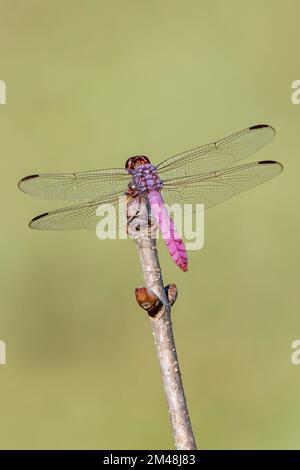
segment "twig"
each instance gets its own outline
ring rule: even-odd
[[[176,300],[177,290],[175,284],[164,288],[156,246],[155,232],[157,227],[153,223],[149,224],[149,208],[145,200],[139,201],[135,198],[128,203],[128,232],[135,242],[137,247],[143,271],[146,288],[136,288],[136,297],[139,304],[148,312],[152,327],[158,359],[159,360],[174,438],[176,449],[181,450],[196,450],[196,445],[189,416],[182,382],[173,333],[170,313],[171,309],[170,305]]]

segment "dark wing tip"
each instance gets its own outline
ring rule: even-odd
[[[277,164],[278,162],[270,160],[262,160],[264,161],[260,161],[257,163],[262,164]]]
[[[263,128],[271,127],[271,126],[264,124],[259,124],[257,125],[256,125],[249,127],[249,130],[251,130]]]
[[[47,216],[50,213],[48,212],[41,214],[35,217],[30,221],[29,226],[31,228],[35,228],[31,226],[33,225],[32,224],[36,221],[42,218]]]
[[[41,175],[37,174],[34,174],[32,175],[26,176],[19,181],[21,182],[26,181],[26,180],[38,177]]]
[[[18,183],[18,188],[21,189],[23,188],[21,187],[24,182],[34,178],[36,178],[40,176],[39,174],[35,174],[27,176],[26,176],[21,179]]]
[[[279,165],[281,168],[281,172],[284,168],[284,166],[279,162],[271,160],[264,160],[262,161],[258,161],[258,164],[261,165]]]

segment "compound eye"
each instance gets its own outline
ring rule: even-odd
[[[130,170],[128,169],[133,169],[134,167],[134,161],[133,163],[134,157],[130,157],[126,162],[125,167],[125,169]]]
[[[141,162],[141,164],[145,165],[150,164],[150,161],[148,157],[144,155],[142,155],[138,157],[140,162]]]
[[[142,155],[137,155],[139,156],[134,156],[129,158],[126,163],[124,167],[128,170],[132,170],[136,168],[138,168],[138,166],[149,164],[150,164],[150,160],[146,156]]]

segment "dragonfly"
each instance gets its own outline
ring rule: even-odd
[[[95,211],[100,204],[111,204],[117,208],[121,196],[127,195],[128,199],[139,198],[147,203],[161,231],[168,250],[176,265],[183,271],[187,271],[188,262],[185,246],[165,205],[179,204],[204,204],[205,209],[210,208],[244,191],[261,184],[279,174],[283,168],[281,163],[271,160],[264,160],[238,165],[238,162],[259,150],[273,139],[276,132],[272,126],[260,124],[242,130],[222,139],[175,155],[156,165],[152,164],[147,156],[142,155],[132,156],[126,161],[125,168],[118,168],[72,173],[49,173],[28,175],[20,180],[18,187],[24,192],[41,198],[80,202],[81,203],[44,213],[33,218],[29,224],[30,228],[42,230],[62,230],[95,229],[99,218]]]

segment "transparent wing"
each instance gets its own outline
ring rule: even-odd
[[[105,215],[105,211],[109,210],[112,217],[112,224],[106,230],[112,232],[115,230],[123,230],[126,225],[126,197],[122,191],[119,194],[108,198],[100,199],[89,202],[52,211],[42,214],[34,218],[29,224],[30,228],[42,230],[74,230],[79,229],[96,230],[97,225],[101,218],[101,214],[96,212],[99,207],[103,210],[102,215]]]
[[[271,126],[265,125],[256,125],[248,128],[220,140],[182,153],[174,156],[166,160],[156,167],[163,181],[175,178],[194,175],[207,172],[226,168],[247,157],[254,153],[264,146],[273,139],[275,135],[275,131]]]
[[[261,161],[229,168],[224,170],[216,171],[196,176],[178,178],[169,183],[165,183],[162,192],[163,198],[166,203],[170,205],[175,203],[182,204],[204,204],[205,209],[215,206],[239,193],[261,184],[270,179],[276,176],[282,171],[283,167],[280,163],[272,161]]]
[[[260,161],[209,173],[198,176],[178,178],[169,183],[166,183],[162,192],[164,200],[168,205],[176,203],[183,204],[191,204],[202,203],[208,208],[218,204],[241,192],[256,186],[276,176],[281,172],[283,168],[281,164],[273,161]],[[30,223],[30,227],[34,229],[47,230],[65,230],[86,229],[95,230],[101,216],[96,214],[97,208],[101,206],[106,208],[108,204],[115,211],[116,219],[115,230],[123,230],[126,223],[126,198],[122,191],[114,196],[56,210],[35,217]]]
[[[108,169],[104,170],[100,170],[74,173],[42,174],[31,175],[24,178],[19,182],[18,186],[22,191],[31,195],[47,199],[55,199],[71,201],[85,201],[103,198],[116,194],[123,190],[125,193],[130,177],[125,169]]]

